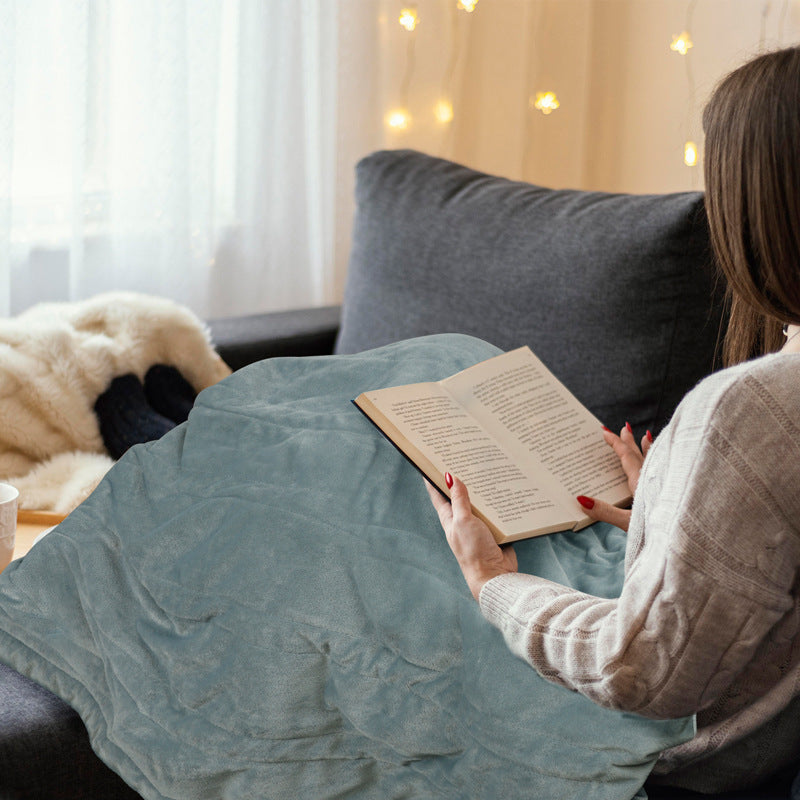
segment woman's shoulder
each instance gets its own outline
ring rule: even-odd
[[[800,354],[784,354],[776,353],[757,358],[716,372],[705,378],[687,395],[675,417],[689,418],[696,423],[703,421],[708,424],[732,430],[745,422],[748,426],[759,424],[759,414],[763,425],[765,416],[770,416],[783,426],[800,430]]]
[[[701,381],[697,388],[735,400],[740,394],[749,397],[752,391],[758,387],[783,399],[800,401],[797,390],[800,377],[800,354],[792,353],[787,354],[773,353],[747,361],[711,374]]]

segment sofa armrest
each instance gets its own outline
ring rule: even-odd
[[[338,332],[341,308],[337,305],[216,319],[208,322],[212,340],[217,351],[226,363],[234,370],[264,358],[283,356],[327,355],[332,353]]]

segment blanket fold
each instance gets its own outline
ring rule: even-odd
[[[546,681],[508,651],[499,633],[481,617],[444,539],[418,474],[351,405],[351,399],[369,388],[443,377],[497,353],[495,347],[455,334],[414,340],[354,356],[267,360],[245,368],[200,394],[187,421],[156,442],[131,448],[80,507],[25,557],[0,574],[0,659],[56,692],[81,713],[97,753],[145,798],[474,798],[629,800],[641,787],[659,751],[692,737],[693,720],[656,721],[610,711]],[[598,524],[579,533],[553,535],[517,544],[521,568],[609,597],[620,591],[625,541],[622,531]]]

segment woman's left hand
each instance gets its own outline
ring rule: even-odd
[[[603,434],[604,440],[614,450],[627,477],[631,494],[635,495],[638,486],[640,475],[645,458],[654,440],[649,430],[641,441],[641,447],[637,446],[631,425],[627,423],[618,436],[606,428]],[[597,521],[609,522],[627,532],[630,523],[631,510],[621,509],[602,501],[582,495],[576,498],[584,508],[588,516]]]
[[[486,525],[472,513],[468,492],[462,481],[448,473],[445,478],[451,489],[451,502],[447,501],[429,482],[425,483],[432,502],[437,512],[449,545],[455,556],[473,596],[477,600],[484,584],[490,579],[499,575],[517,571],[517,558],[512,546],[499,547]]]
[[[610,430],[604,427],[603,436],[606,443],[614,450],[627,477],[631,494],[635,496],[644,460],[654,439],[649,429],[641,440],[641,446],[637,445],[630,423],[626,423],[617,436]]]

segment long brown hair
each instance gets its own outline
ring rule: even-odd
[[[724,364],[729,365],[778,349],[783,341],[780,329],[785,322],[800,324],[800,46],[764,54],[732,72],[718,85],[705,109],[702,121],[706,136],[704,167],[707,208],[712,244],[719,266],[727,279],[730,308],[730,319],[723,349]]]

